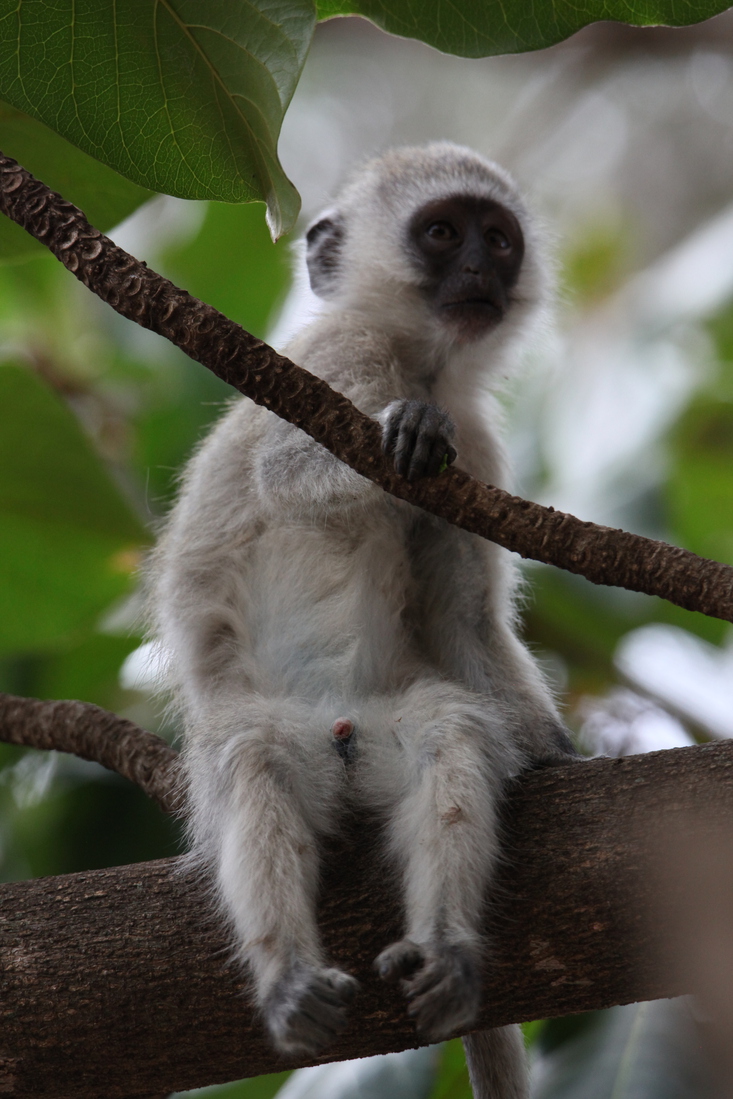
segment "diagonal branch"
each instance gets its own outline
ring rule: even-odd
[[[146,267],[88,224],[82,212],[41,183],[9,157],[0,154],[0,209],[46,246],[80,280],[122,315],[160,334],[244,394],[301,428],[350,466],[392,493],[458,526],[492,540],[520,554],[583,575],[594,583],[618,586],[663,597],[683,607],[733,622],[733,569],[672,546],[623,531],[602,527],[524,500],[474,480],[456,468],[435,479],[410,484],[393,471],[381,453],[379,426],[342,396],[219,313]]]
[[[136,783],[167,812],[174,812],[177,803],[176,786],[178,753],[161,738],[144,730],[132,722],[91,704],[77,701],[42,701],[0,693],[0,741],[40,749],[62,751],[97,762]]]

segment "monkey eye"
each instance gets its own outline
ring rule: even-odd
[[[453,225],[446,221],[436,221],[427,226],[425,231],[426,235],[437,242],[449,242],[458,239],[458,234]]]
[[[508,238],[500,229],[494,227],[487,230],[485,234],[485,239],[490,247],[494,248],[502,252],[509,252],[511,249],[511,244]]]

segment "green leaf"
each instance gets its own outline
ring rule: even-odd
[[[274,246],[268,235],[259,205],[231,205],[209,202],[205,218],[195,238],[166,251],[163,255],[165,273],[196,296],[207,302],[260,338],[264,338],[275,310],[284,298],[290,283],[292,266],[290,250],[285,240]],[[226,263],[221,262],[226,254]]]
[[[8,363],[0,365],[0,653],[41,650],[53,647],[81,628],[89,627],[110,603],[130,590],[132,574],[138,561],[138,547],[150,538],[93,450],[70,410],[28,368]]]
[[[615,590],[596,586],[583,578],[544,566],[533,566],[526,571],[532,598],[525,615],[526,634],[531,646],[560,654],[569,668],[572,693],[599,692],[615,679],[612,660],[616,646],[624,634],[647,619],[652,612],[651,601],[627,603],[625,599],[617,600]]]
[[[429,1099],[472,1099],[472,1092],[462,1043],[460,1039],[453,1039],[445,1044],[441,1053],[437,1077]]]
[[[318,0],[318,15],[321,20],[339,15],[356,14],[363,15],[388,32],[405,37],[419,39],[444,52],[467,57],[479,57],[545,48],[568,37],[586,25],[601,20],[610,20],[643,26],[660,24],[678,26],[696,23],[728,9],[727,0],[591,0],[579,5],[573,0],[535,0],[534,4],[521,0],[454,0],[449,4],[434,0],[417,3],[409,0]]]
[[[153,514],[165,512],[178,491],[180,471],[196,446],[223,412],[233,395],[228,385],[208,371],[191,369],[191,363],[181,354],[159,361],[154,374],[154,385],[150,386],[146,404],[135,426],[135,443],[132,456],[134,469],[138,476],[138,483],[144,485],[147,505]]]
[[[294,224],[300,200],[277,160],[276,146],[283,115],[299,78],[316,21],[312,0],[117,0],[113,5],[93,0],[0,0],[0,97],[40,120],[77,146],[141,186],[186,198],[213,199],[228,202],[267,201],[270,230],[276,238]]]
[[[83,636],[81,643],[56,653],[36,657],[38,664],[32,696],[47,699],[62,699],[71,698],[93,703],[107,709],[119,712],[134,696],[124,691],[120,685],[119,678],[120,669],[125,659],[141,642],[141,638],[134,636],[112,636],[95,632]]]
[[[0,102],[0,149],[17,160],[38,178],[82,209],[94,226],[105,232],[120,222],[151,197],[151,192],[126,179],[70,144],[43,124],[8,105]],[[0,262],[11,261],[42,253],[47,255],[47,249],[11,220],[4,217],[0,219]]]
[[[702,394],[688,409],[673,433],[674,446],[672,467],[666,490],[670,517],[675,535],[682,545],[703,556],[733,564],[733,517],[731,503],[733,496],[733,404],[718,401]]]

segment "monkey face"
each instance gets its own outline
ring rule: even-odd
[[[453,195],[428,203],[419,209],[409,224],[408,244],[422,277],[420,285],[436,317],[462,341],[479,339],[502,320],[511,302],[510,293],[517,280],[524,255],[524,238],[516,217],[502,205],[490,199],[463,195]]]

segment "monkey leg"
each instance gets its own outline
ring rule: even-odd
[[[193,831],[199,852],[215,866],[219,897],[236,933],[240,956],[247,962],[254,978],[256,998],[275,1046],[284,1053],[317,1053],[335,1040],[346,1024],[346,1010],[359,986],[353,977],[327,964],[315,919],[319,861],[318,837],[331,829],[345,769],[332,746],[330,730],[324,720],[311,722],[300,704],[300,721],[283,706],[260,704],[256,707],[243,704],[236,711],[238,731],[190,744],[187,761],[193,806]],[[229,724],[220,712],[220,729]]]
[[[410,726],[400,731],[403,795],[393,808],[390,824],[390,847],[403,869],[406,916],[406,938],[385,948],[374,963],[384,980],[400,982],[419,1030],[432,1041],[471,1027],[478,1011],[481,991],[480,962],[482,944],[479,928],[485,893],[498,853],[496,809],[502,782],[516,765],[513,748],[502,725],[474,696],[445,684],[425,684],[413,687],[403,709],[410,714]]]
[[[463,1042],[474,1099],[529,1099],[529,1074],[523,1036],[519,1026],[507,1026],[464,1036]]]

